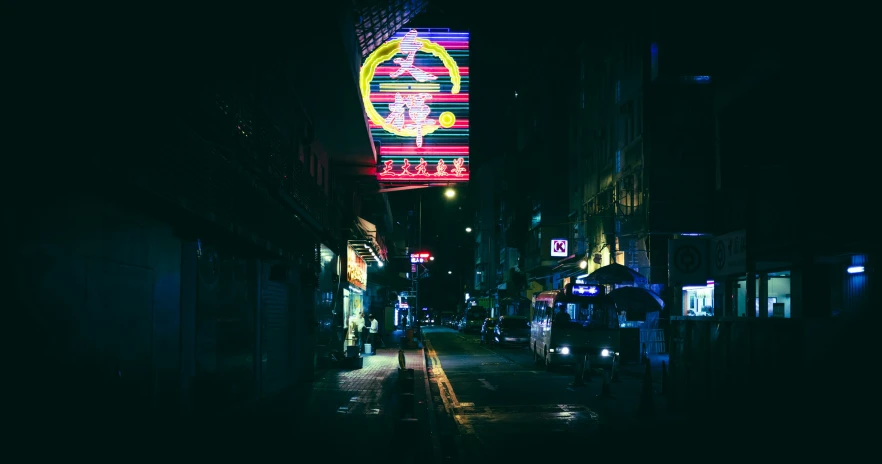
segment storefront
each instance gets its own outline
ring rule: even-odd
[[[760,278],[765,278],[767,286],[766,307],[768,317],[774,317],[791,318],[791,274],[789,270],[771,271],[760,273],[756,281],[756,287],[758,294],[762,294],[763,288]],[[746,275],[738,279],[733,290],[733,296],[736,303],[738,317],[746,317],[747,286]],[[760,298],[757,297],[754,309],[756,317],[760,317]]]
[[[347,246],[347,257],[346,280],[348,285],[343,291],[344,320],[347,324],[346,338],[345,343],[346,346],[355,346],[357,339],[357,327],[351,323],[353,316],[364,316],[364,294],[366,289],[367,279],[367,265],[363,258],[356,253],[352,246]]]
[[[682,311],[680,315],[685,316],[714,316],[714,281],[709,281],[703,286],[686,286],[682,287]]]

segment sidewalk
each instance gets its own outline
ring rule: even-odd
[[[298,436],[294,439],[308,449],[327,450],[327,457],[333,462],[351,458],[361,463],[386,461],[393,459],[405,462],[424,462],[429,459],[432,448],[429,441],[428,399],[425,390],[425,361],[421,349],[404,350],[405,368],[414,370],[414,421],[407,422],[406,426],[397,426],[401,413],[401,388],[398,383],[398,347],[392,347],[387,338],[387,348],[378,348],[375,355],[362,355],[364,360],[362,369],[346,370],[327,369],[317,372],[305,408],[300,415],[302,423],[297,427]]]

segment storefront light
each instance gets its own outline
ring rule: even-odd
[[[863,266],[851,266],[847,268],[847,272],[850,274],[857,274],[865,272],[865,267]]]

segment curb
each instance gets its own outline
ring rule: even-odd
[[[429,430],[432,446],[432,462],[435,464],[442,464],[442,451],[437,423],[436,410],[430,386],[428,370],[430,361],[426,349],[425,344],[423,344],[422,351],[424,359],[424,380],[427,399],[427,404],[429,407]]]

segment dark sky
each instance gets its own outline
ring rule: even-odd
[[[495,1],[481,2],[481,9],[474,8],[474,3],[455,0],[443,2],[432,2],[429,11],[416,18],[408,27],[448,27],[455,30],[471,31],[470,77],[471,163],[478,166],[482,160],[496,155],[501,108],[509,102],[525,73],[523,67],[541,65],[542,57],[538,52],[548,41],[560,38],[553,30],[562,26],[560,15],[556,12],[518,8],[515,4]],[[414,228],[418,221],[420,193],[423,197],[422,248],[437,257],[429,266],[432,275],[422,283],[422,305],[443,309],[454,309],[458,287],[462,284],[472,287],[474,274],[474,234],[466,233],[464,228],[474,225],[475,195],[469,193],[476,186],[458,185],[456,198],[447,200],[441,187],[389,193],[395,221],[405,225],[409,211],[413,211]],[[410,262],[399,260],[394,265],[402,272],[409,270]]]

